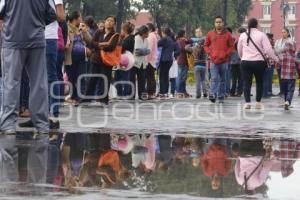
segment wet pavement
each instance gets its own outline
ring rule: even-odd
[[[162,101],[154,100],[145,102],[139,101],[131,101],[123,102],[115,100],[107,107],[89,104],[76,107],[66,105],[62,108],[61,129],[60,133],[51,133],[50,137],[43,135],[37,140],[32,140],[32,129],[19,129],[17,136],[8,136],[0,135],[0,199],[103,199],[207,199],[211,198],[236,199],[299,199],[300,159],[300,98],[296,96],[291,110],[284,111],[281,98],[275,97],[264,101],[264,110],[259,110],[254,108],[249,111],[244,111],[242,98],[228,98],[224,104],[211,104],[207,99],[171,100]]]

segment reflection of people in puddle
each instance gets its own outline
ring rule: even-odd
[[[256,189],[264,184],[270,172],[277,164],[277,162],[269,159],[270,157],[270,146],[264,146],[262,140],[243,140],[240,145],[240,155],[237,159],[235,166],[235,175],[237,183],[242,186],[245,190],[246,194],[251,195],[255,194]]]
[[[210,144],[208,148],[207,152],[200,156],[200,161],[202,169],[205,175],[206,176],[211,177],[211,185],[213,190],[217,190],[220,188],[221,184],[222,177],[228,176],[229,173],[231,168],[231,161],[228,154],[227,150],[225,146],[220,144]]]

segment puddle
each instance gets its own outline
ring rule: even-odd
[[[45,136],[36,141],[31,140],[31,133],[19,133],[15,136],[0,136],[0,199],[68,199],[72,200],[83,199],[200,199],[214,198],[235,199],[253,198],[280,199],[297,199],[300,194],[299,188],[300,172],[300,140],[292,137],[283,137],[283,129],[268,135],[265,130],[253,131],[251,135],[235,133],[231,135],[218,133],[213,136],[209,134],[200,136],[189,132],[180,132],[172,134],[118,134],[114,131],[90,134],[80,133],[63,133],[51,136],[50,140]]]

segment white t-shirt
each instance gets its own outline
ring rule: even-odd
[[[45,38],[48,39],[58,39],[58,26],[59,26],[57,21],[56,21],[46,26],[45,34]],[[51,0],[54,1],[55,5],[58,5],[63,4],[63,0]],[[54,9],[56,9],[55,6]]]

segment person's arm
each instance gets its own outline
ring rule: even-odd
[[[229,37],[228,35],[228,48],[226,54],[228,56],[230,56],[232,53],[234,49],[234,39],[230,33],[228,33]]]
[[[279,60],[277,56],[276,56],[274,51],[268,38],[264,33],[262,36],[263,37],[262,40],[262,45],[265,53],[276,62],[279,62]]]
[[[189,53],[193,53],[194,48],[193,48],[191,44],[189,44],[185,46],[185,51]]]
[[[240,58],[242,59],[243,53],[243,39],[242,35],[239,39],[237,47],[237,50]]]
[[[119,34],[115,34],[113,37],[112,35],[113,39],[109,42],[105,42],[99,43],[100,50],[101,49],[102,49],[107,52],[111,52],[112,51],[117,47],[119,40]]]
[[[205,52],[210,56],[211,51],[210,47],[211,43],[210,35],[208,32],[208,34],[205,41],[204,48]]]
[[[55,0],[55,4],[57,19],[58,22],[61,22],[65,20],[65,13],[63,4],[62,0]]]

